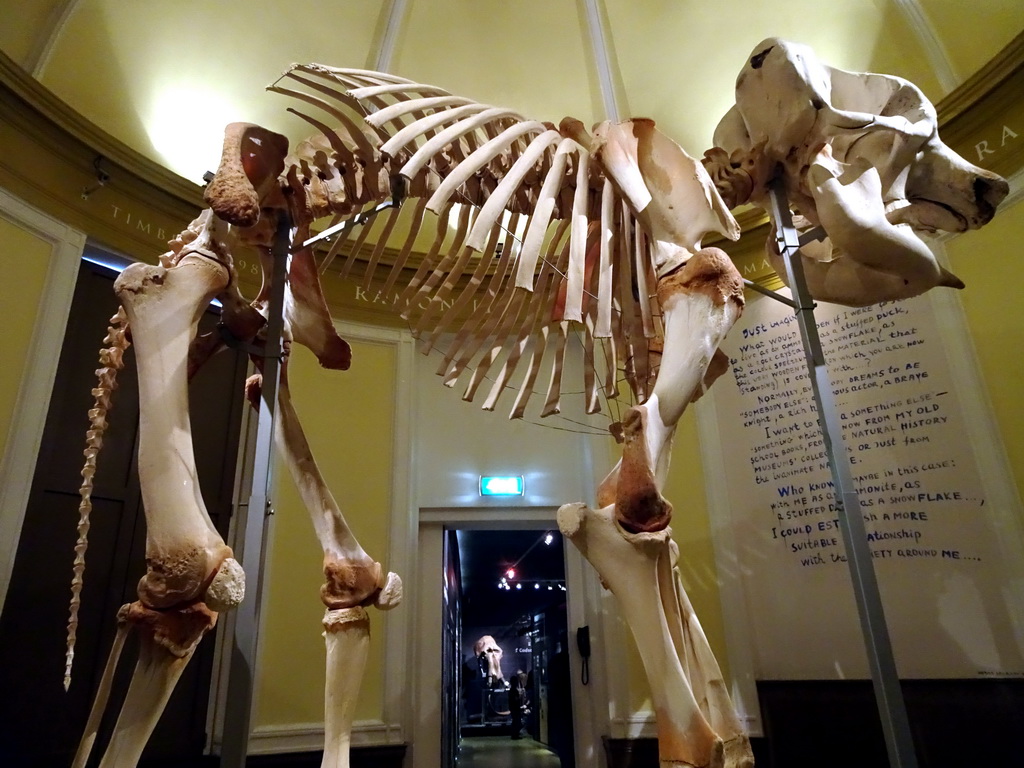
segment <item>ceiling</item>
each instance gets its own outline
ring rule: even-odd
[[[511,584],[521,583],[531,590],[539,582],[544,589],[549,583],[565,581],[562,536],[554,526],[549,530],[459,530],[458,535],[461,584],[464,590],[483,590],[490,592],[498,588],[498,584],[510,568],[516,569],[516,575],[509,580]]]
[[[827,63],[846,69],[897,74],[917,83],[934,102],[951,92],[1024,29],[1024,4],[1018,0],[848,0],[823,7],[819,0],[519,0],[375,0],[260,2],[241,0],[159,2],[155,0],[0,0],[0,16],[18,22],[0,24],[0,49],[76,111],[123,143],[196,183],[218,162],[223,125],[236,120],[255,122],[299,140],[309,134],[309,127],[286,114],[286,98],[263,91],[292,61],[385,70],[487,103],[514,108],[528,117],[557,122],[568,114],[588,124],[610,117],[648,116],[692,154],[699,157],[709,145],[715,124],[731,103],[734,78],[751,50],[765,37],[778,36],[810,44]]]
[[[548,530],[457,530],[457,536],[463,623],[470,626],[511,625],[520,617],[542,611],[547,606],[564,604],[565,592],[559,587],[565,583],[564,549],[563,538],[556,528]],[[515,576],[508,579],[509,588],[504,589],[498,586],[510,567],[516,570]],[[552,536],[547,544],[547,534]]]

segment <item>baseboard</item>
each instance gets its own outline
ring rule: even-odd
[[[609,724],[610,734],[607,738],[614,740],[630,741],[656,738],[656,719],[654,713],[650,711],[641,711],[629,717],[612,718]]]
[[[656,737],[630,738],[618,738],[604,737],[603,741],[608,768],[658,768],[660,764],[658,754],[658,745]],[[768,759],[767,744],[763,738],[752,738],[751,743],[757,768],[773,768]]]
[[[266,755],[322,752],[324,743],[324,723],[299,723],[295,724],[258,726],[250,736],[248,755]],[[353,749],[400,745],[404,744],[404,736],[400,724],[389,724],[375,720],[364,720],[353,723],[351,742]]]
[[[402,768],[406,750],[406,744],[352,747],[350,754],[350,768]],[[246,759],[246,768],[320,768],[323,756],[322,750],[314,751],[277,754],[251,755]]]

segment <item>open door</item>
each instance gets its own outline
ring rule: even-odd
[[[62,350],[50,405],[10,582],[0,621],[0,765],[69,765],[76,751],[116,628],[115,615],[121,605],[136,599],[136,583],[145,570],[145,522],[136,471],[138,407],[134,364],[128,349],[126,366],[120,373],[104,447],[98,460],[73,676],[69,692],[64,691],[65,636],[75,543],[84,443],[100,344],[118,304],[112,288],[115,270],[82,260]],[[229,523],[242,410],[246,357],[228,350],[210,361],[192,382],[191,417],[202,492],[214,524],[225,534]],[[214,643],[211,637],[201,644],[179,682],[145,752],[145,757],[183,764],[201,757],[206,743],[206,713]],[[120,701],[131,675],[133,645],[126,645],[111,701]],[[99,734],[104,742],[117,710],[113,707]],[[202,323],[213,327],[218,318],[210,312]]]
[[[556,768],[575,765],[570,678],[564,543],[555,526],[543,529],[485,530],[462,528],[445,530],[445,586],[443,598],[444,699],[442,744],[446,767],[480,768],[501,759],[538,768]]]

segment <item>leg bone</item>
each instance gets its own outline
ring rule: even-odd
[[[605,585],[617,596],[619,605],[636,641],[650,685],[657,719],[660,764],[664,768],[721,768],[724,764],[724,744],[712,729],[693,696],[677,651],[677,640],[681,638],[682,630],[672,575],[669,529],[651,533],[630,534],[616,524],[611,506],[596,511],[578,503],[563,506],[558,513],[559,527],[596,569]]]
[[[225,287],[228,272],[217,260],[189,252],[170,268],[137,264],[127,267],[114,285],[128,315],[136,348],[139,375],[140,419],[139,473],[147,521],[147,574],[139,583],[139,595],[144,604],[154,608],[166,608],[200,598],[232,553],[212,524],[201,497],[192,446],[187,397],[187,355],[200,316],[210,300]]]
[[[327,648],[327,673],[325,697],[325,747],[322,767],[327,768],[348,768],[352,725],[355,706],[367,659],[369,643],[369,618],[363,606],[372,604],[386,611],[400,603],[402,592],[401,579],[394,573],[384,574],[383,568],[364,551],[348,526],[330,490],[322,477],[292,403],[286,365],[282,367],[278,396],[278,414],[275,440],[312,519],[314,529],[323,549],[326,583],[321,589],[321,599],[328,608],[324,618],[325,636]],[[253,377],[248,383],[248,394],[251,402],[258,398],[259,377]]]
[[[362,607],[328,610],[323,619],[327,652],[325,699],[325,744],[322,768],[349,768],[349,751],[355,707],[368,655],[370,631],[368,615]]]
[[[118,626],[116,635],[96,693],[83,736],[81,740],[71,768],[85,768],[96,739],[109,696],[115,671],[127,636],[129,627],[127,620],[129,605],[124,605],[118,613]]]
[[[631,411],[624,423],[626,443],[615,481],[615,515],[621,525],[631,531],[658,530],[668,525],[672,507],[660,496],[668,470],[672,440],[678,421],[686,407],[701,390],[701,385],[722,340],[740,314],[743,306],[742,280],[725,253],[713,247],[700,251],[682,268],[659,280],[658,293],[664,313],[664,345],[658,377],[649,400]],[[602,486],[601,500],[606,501],[611,489],[608,480]]]
[[[723,676],[694,610],[685,591],[677,565],[679,556],[678,547],[673,540],[671,546],[674,582],[682,628],[683,644],[679,650],[684,669],[695,698],[713,730],[723,740],[725,748],[725,765],[729,768],[753,768],[754,762],[749,740],[736,713]]]
[[[201,603],[170,611],[154,611],[137,602],[128,606],[126,621],[135,625],[140,634],[139,658],[110,742],[99,768],[117,768],[136,765],[177,681],[202,637],[216,623],[216,615]]]

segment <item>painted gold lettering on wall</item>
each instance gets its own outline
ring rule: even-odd
[[[396,291],[385,297],[382,290],[367,289],[356,286],[354,290],[354,300],[361,303],[375,304],[387,306],[397,306],[399,295]],[[423,297],[417,304],[418,308],[425,311],[430,305],[431,301],[430,297]],[[453,301],[441,299],[440,304],[441,310],[449,310],[453,305]],[[475,298],[472,303],[471,311],[477,308],[479,301]]]
[[[994,155],[1000,150],[1008,146],[1009,143],[1019,138],[1019,134],[1007,125],[1002,125],[1001,134],[998,141],[994,140],[986,139],[976,143],[975,148],[979,162],[983,162],[987,155]]]
[[[111,204],[112,218],[125,228],[134,232],[146,234],[165,244],[169,238],[167,231],[162,227],[158,226],[118,205]]]
[[[382,290],[371,291],[357,286],[354,289],[354,297],[356,301],[365,303],[389,305],[395,305],[399,298],[397,292],[393,292],[389,297],[385,297]]]
[[[242,279],[246,276],[260,277],[262,275],[261,266],[258,261],[251,261],[244,259],[240,259],[236,258],[234,261],[236,272]]]
[[[742,265],[742,273],[744,277],[749,277],[752,275],[760,275],[764,273],[768,273],[772,271],[772,267],[766,256],[759,263],[748,263]]]

